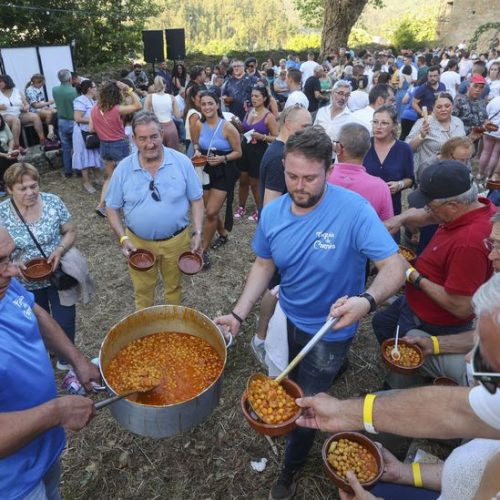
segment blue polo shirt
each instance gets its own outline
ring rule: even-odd
[[[366,258],[376,261],[387,258],[398,251],[397,245],[367,200],[350,190],[328,184],[323,198],[313,210],[304,215],[296,215],[291,212],[292,201],[289,194],[277,198],[263,208],[253,243],[253,249],[259,257],[273,260],[281,275],[279,302],[286,316],[300,329],[312,335],[318,331],[327,319],[331,305],[342,295],[355,296],[364,291]],[[323,339],[329,341],[343,341],[354,336],[357,328],[357,323],[345,328],[327,333]]]
[[[419,105],[421,109],[425,105],[431,114],[435,101],[435,95],[440,92],[445,92],[446,88],[443,83],[439,82],[438,84],[438,88],[434,89],[426,83],[417,87],[416,92],[415,90],[414,98],[419,100]]]
[[[149,172],[140,166],[138,153],[132,154],[121,161],[113,173],[106,197],[106,206],[117,210],[123,209],[126,226],[132,230],[136,235],[145,240],[154,240],[167,238],[189,223],[189,214],[190,202],[201,199],[203,194],[202,186],[190,161],[186,156],[172,149],[164,147],[164,159],[154,178],[154,184],[161,198],[160,202],[153,199],[150,184],[153,178]]]
[[[26,410],[40,405],[57,397],[57,389],[50,360],[39,331],[38,322],[33,310],[34,301],[33,294],[25,290],[14,278],[0,302],[0,413]],[[12,500],[22,499],[35,488],[59,457],[65,445],[65,435],[62,427],[55,427],[43,433],[15,452],[4,458],[0,458],[0,497]]]

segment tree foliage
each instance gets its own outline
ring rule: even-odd
[[[0,14],[0,44],[5,47],[39,45],[70,44],[74,39],[75,43],[74,54],[77,66],[86,65],[108,64],[114,61],[124,61],[130,52],[138,51],[141,46],[141,32],[148,17],[156,14],[155,7],[143,0],[83,0],[79,2],[60,0],[18,0],[9,7],[2,7]]]
[[[385,25],[383,30],[386,36],[393,45],[397,48],[407,48],[412,47],[417,48],[435,39],[437,26],[437,13],[427,12],[421,15],[409,14],[405,15],[401,20],[392,22]]]

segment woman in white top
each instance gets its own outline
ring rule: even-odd
[[[493,62],[490,66],[488,73],[487,81],[490,87],[490,91],[488,96],[488,100],[492,100],[496,97],[500,96],[500,62]]]
[[[478,178],[486,178],[498,181],[500,177],[500,150],[500,95],[492,99],[488,104],[486,108],[488,116],[488,120],[499,128],[497,131],[485,132],[483,135],[483,148],[480,156]]]
[[[163,144],[168,147],[178,150],[180,150],[180,144],[177,129],[172,117],[179,118],[181,117],[176,100],[172,95],[165,93],[165,84],[162,76],[157,76],[154,80],[153,84],[154,92],[147,95],[144,104],[144,109],[155,113],[161,123],[163,131]]]

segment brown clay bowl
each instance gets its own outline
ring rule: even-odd
[[[402,245],[399,245],[399,252],[409,263],[414,262],[417,257],[416,253],[414,251],[407,247]]]
[[[381,348],[381,353],[383,361],[388,367],[392,371],[405,375],[410,374],[417,372],[419,368],[423,365],[424,361],[424,356],[422,351],[418,345],[412,344],[403,339],[399,338],[398,345],[405,345],[414,349],[419,355],[420,359],[419,363],[410,367],[401,366],[395,363],[391,356],[386,354],[386,349],[388,346],[392,349],[395,343],[395,339],[394,338],[390,339],[387,339],[382,343]]]
[[[201,271],[203,267],[203,262],[202,257],[198,254],[189,251],[181,254],[178,259],[177,264],[181,272],[187,275],[194,275]]]
[[[191,158],[191,159],[193,166],[198,167],[202,167],[206,166],[207,162],[208,159],[206,155],[201,155],[199,156],[195,156]]]
[[[334,470],[328,461],[327,457],[330,446],[333,442],[342,439],[346,439],[360,444],[366,448],[374,457],[377,463],[378,469],[377,475],[370,481],[360,483],[365,488],[369,488],[375,484],[380,478],[382,475],[384,467],[384,463],[382,455],[379,449],[372,440],[362,434],[355,432],[339,432],[329,437],[324,443],[322,450],[322,456],[324,467],[329,478],[333,481],[336,486],[345,491],[352,494],[353,491],[348,482]]]
[[[52,265],[47,262],[47,259],[43,258],[36,258],[29,261],[25,264],[26,269],[22,270],[23,276],[28,280],[36,282],[45,280],[49,278],[52,274]]]
[[[147,271],[151,269],[154,265],[156,261],[156,257],[151,251],[144,249],[139,248],[132,252],[129,256],[128,262],[130,266],[134,269],[138,271]]]
[[[247,390],[245,390],[241,398],[240,404],[244,417],[252,428],[259,433],[270,436],[280,436],[290,433],[296,426],[296,421],[302,413],[301,407],[294,416],[284,422],[277,424],[267,424],[261,421],[253,412],[248,402],[248,397]],[[305,396],[302,390],[296,383],[289,379],[284,379],[281,384],[288,394],[294,398],[301,398]]]
[[[484,127],[486,131],[491,132],[498,131],[499,127],[499,126],[494,123],[490,122],[484,124]]]
[[[500,180],[495,180],[497,181],[492,180],[488,180],[486,184],[486,189],[491,190],[496,190],[500,189]]]
[[[440,386],[458,386],[458,383],[454,380],[450,378],[446,377],[436,377],[433,381],[433,385]]]

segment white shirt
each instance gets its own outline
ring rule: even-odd
[[[484,422],[495,429],[500,430],[500,389],[497,389],[494,395],[492,395],[481,385],[480,385],[473,388],[469,393],[469,404],[476,415]]]
[[[458,73],[454,71],[446,71],[441,74],[440,79],[441,83],[445,85],[447,91],[451,94],[454,99],[457,94],[456,85],[460,85],[461,81],[460,77]]]
[[[464,78],[468,76],[468,75],[471,71],[473,66],[473,64],[472,60],[468,59],[463,59],[458,63],[459,73],[460,77]]]
[[[369,99],[368,94],[366,91],[358,89],[352,92],[349,98],[348,103],[348,108],[353,112],[361,109],[365,107],[369,104]]]
[[[305,61],[307,62],[302,63],[300,67],[300,71],[302,72],[302,76],[301,81],[302,81],[302,85],[303,87],[307,79],[311,76],[313,76],[315,67],[318,66],[318,62],[311,60]]]
[[[373,126],[372,128],[373,117],[375,109],[369,105],[354,112],[353,117],[359,122],[365,126],[372,137],[372,132]]]
[[[331,116],[331,105],[319,108],[314,121],[314,125],[321,125],[333,142],[337,140],[342,126],[347,123],[355,121],[351,112],[346,106],[342,112],[332,119]]]
[[[307,111],[309,105],[309,101],[308,99],[303,92],[299,90],[295,90],[290,93],[285,104],[284,108],[286,108],[294,105],[298,103],[303,105]]]
[[[496,138],[500,140],[500,95],[492,99],[488,104],[486,108],[487,114],[489,118],[495,125],[499,126],[499,130],[495,132],[487,132],[487,134]]]

